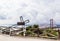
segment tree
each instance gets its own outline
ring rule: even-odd
[[[35,25],[34,23],[33,28],[38,28],[40,26],[36,24]]]
[[[43,33],[44,32],[40,29],[38,28],[33,32],[36,33],[38,36],[39,38],[39,35]]]
[[[28,26],[27,28],[26,26],[26,34],[28,37],[31,33],[32,35],[31,27],[32,29],[32,26]]]
[[[30,30],[32,27],[33,26],[30,26],[26,27],[26,30]]]

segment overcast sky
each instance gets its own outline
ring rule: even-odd
[[[24,18],[24,20],[29,19],[30,21],[29,25],[30,24],[36,24],[49,23],[49,19],[53,18],[55,23],[58,24],[60,24],[60,0],[0,0],[0,25],[5,24],[16,24],[16,22],[20,21],[19,18],[19,16],[23,16]]]

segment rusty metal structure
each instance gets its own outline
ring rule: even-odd
[[[5,27],[1,29],[3,35],[4,34],[8,34],[11,35],[9,36],[14,35],[18,32],[21,33],[22,31],[24,36],[25,36],[26,28],[25,26],[27,26],[24,24],[29,23],[29,20],[23,20],[23,18],[24,17],[20,16],[20,21],[18,22],[17,23],[5,28]],[[21,26],[22,29],[23,27],[23,32],[20,28],[20,27],[17,26]]]

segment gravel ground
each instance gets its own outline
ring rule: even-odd
[[[53,40],[49,39],[37,38],[30,38],[26,37],[28,38],[22,37],[17,37],[6,35],[0,35],[0,41],[60,41],[60,40]]]

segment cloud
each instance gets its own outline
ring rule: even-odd
[[[30,21],[29,25],[30,24],[34,24],[37,23],[38,24],[45,23],[49,23],[49,19],[52,18],[54,19],[57,24],[60,23],[60,18],[59,20],[60,16],[59,17],[60,13],[60,0],[0,0],[0,24],[14,24],[19,21],[20,21],[19,17],[22,16],[24,17],[24,20],[29,19]],[[3,21],[3,19],[4,19],[4,20]]]

